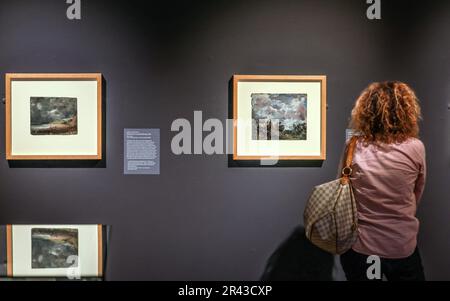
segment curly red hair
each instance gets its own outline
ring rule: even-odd
[[[401,143],[410,138],[418,138],[419,134],[419,122],[421,118],[421,111],[418,98],[413,90],[405,83],[393,81],[373,83],[366,88],[359,97],[352,112],[350,127],[361,135],[366,143]]]

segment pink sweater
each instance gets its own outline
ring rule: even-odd
[[[419,229],[419,222],[416,216],[416,211],[424,190],[426,175],[425,147],[419,139],[411,139],[403,143],[377,146],[373,145],[364,146],[363,143],[358,143],[354,156],[353,167],[353,174],[351,179],[357,204],[359,221],[359,238],[352,250],[367,255],[377,255],[383,258],[399,259],[408,257],[412,255],[417,245],[417,237]]]

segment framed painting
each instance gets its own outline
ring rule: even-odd
[[[13,278],[56,278],[65,277],[71,279],[75,279],[91,277],[101,278],[103,275],[103,225],[7,225],[7,276]]]
[[[326,159],[326,76],[292,76],[236,75],[233,78],[233,110],[234,120],[233,159],[246,161],[261,160],[299,160],[322,161]]]
[[[6,74],[6,154],[7,160],[102,160],[102,74]]]

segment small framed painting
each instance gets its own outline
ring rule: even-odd
[[[233,160],[299,160],[322,161],[326,159],[326,76],[274,76],[252,75],[234,75],[233,80],[234,148]]]
[[[102,160],[102,74],[6,74],[6,154],[7,160]]]
[[[103,275],[103,227],[100,225],[76,225],[72,226],[50,225],[9,225],[7,228],[7,276],[13,278],[54,278],[65,277],[71,279],[88,278],[101,278]]]

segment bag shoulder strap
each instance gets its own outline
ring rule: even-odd
[[[350,141],[347,148],[344,167],[342,171],[342,183],[345,184],[349,182],[349,178],[352,174],[353,171],[351,167],[353,162],[353,158],[356,147],[358,140],[359,137],[355,136],[353,136]]]
[[[353,137],[352,137],[349,143],[347,151],[346,159],[345,163],[346,163],[345,167],[351,167],[353,160],[353,158],[357,143],[359,137],[355,136]]]

